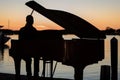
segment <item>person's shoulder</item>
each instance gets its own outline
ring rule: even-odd
[[[32,29],[37,31],[38,30],[34,27],[32,27]]]
[[[24,28],[26,27],[22,27],[22,29],[21,27],[19,31],[26,29]]]
[[[19,34],[25,32],[26,31],[25,27],[22,27],[21,29],[20,27]]]

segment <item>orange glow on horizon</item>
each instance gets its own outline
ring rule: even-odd
[[[99,29],[102,30],[106,29],[106,27],[113,27],[115,29],[119,29],[120,28],[119,21],[114,22],[116,21],[106,21],[102,20],[98,21],[94,20],[88,20],[89,22]],[[3,29],[7,29],[18,30],[25,25],[25,22],[21,21],[23,22],[20,21],[17,21],[13,20],[9,21],[9,22],[8,24],[8,20],[4,20],[4,18],[1,22],[0,20],[0,25],[4,26]],[[39,30],[52,29],[57,29],[58,30],[65,29],[60,26],[55,24],[51,24],[47,23],[48,24],[43,24],[37,25],[39,24],[34,24],[34,27]],[[109,26],[106,26],[107,25]]]

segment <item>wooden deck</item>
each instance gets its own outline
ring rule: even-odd
[[[0,73],[0,80],[15,80],[15,75],[13,74]],[[42,78],[40,76],[40,78],[36,80],[71,80],[71,79],[57,78],[52,78],[54,79],[46,78]],[[27,77],[25,75],[21,75],[21,80],[27,80]],[[37,79],[32,78],[29,80],[35,80]]]

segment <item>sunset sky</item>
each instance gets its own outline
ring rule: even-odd
[[[66,11],[74,14],[86,20],[95,26],[99,29],[104,30],[102,29],[106,29],[106,27],[111,27],[115,29],[116,29],[120,28],[120,0],[34,0],[45,7],[49,9],[53,9]],[[26,16],[30,14],[32,10],[24,4],[29,1],[31,0],[0,0],[0,25],[2,25],[5,27],[3,28],[15,29],[19,29],[24,26],[26,22],[25,21]],[[34,11],[33,16],[35,20],[35,22],[34,24],[35,28],[40,29],[62,29],[62,28],[53,22],[41,15]]]

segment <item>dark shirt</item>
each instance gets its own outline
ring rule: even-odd
[[[34,27],[30,26],[32,27],[28,27],[24,26],[26,27],[21,28],[19,32],[19,40],[31,40],[36,38],[36,35],[37,31]]]

